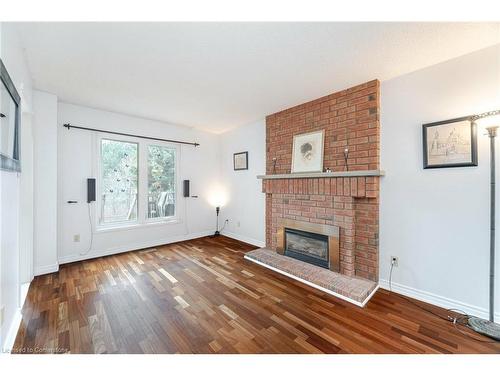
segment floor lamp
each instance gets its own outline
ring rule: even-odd
[[[495,191],[496,178],[495,171],[495,140],[497,135],[497,131],[500,125],[500,110],[496,110],[471,117],[471,121],[476,122],[482,119],[496,117],[497,124],[486,127],[490,141],[490,268],[489,291],[489,320],[476,317],[469,317],[468,322],[470,328],[479,333],[500,341],[500,324],[494,323],[494,306],[495,276],[495,210],[496,206]]]
[[[220,234],[218,220],[219,220],[220,206],[217,206],[216,209],[216,230],[214,234],[214,236],[219,236]]]

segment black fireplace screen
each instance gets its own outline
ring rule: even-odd
[[[285,255],[312,264],[326,268],[329,268],[329,259],[328,236],[304,231],[293,229],[285,228]]]

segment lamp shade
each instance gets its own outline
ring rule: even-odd
[[[214,185],[209,189],[208,196],[207,194],[209,204],[213,206],[214,207],[222,207],[227,203],[228,199],[228,195],[225,188],[222,186],[218,185]]]

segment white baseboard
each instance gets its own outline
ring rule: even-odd
[[[50,264],[52,265],[36,266],[35,265],[34,271],[34,275],[37,276],[50,273],[57,272],[59,269],[59,264]]]
[[[258,240],[245,236],[230,232],[223,231],[225,232],[221,233],[222,235],[236,240],[250,244],[259,247],[265,247],[265,242],[263,241]]]
[[[2,350],[3,353],[10,353],[14,345],[17,334],[22,318],[21,309],[17,308],[9,328],[6,336],[4,342]]]
[[[371,293],[367,297],[364,301],[360,302],[347,297],[306,280],[284,271],[249,257],[245,254],[244,258],[259,265],[272,270],[283,275],[291,278],[314,288],[320,290],[333,296],[351,303],[355,305],[360,307],[364,307],[369,300],[371,299],[378,289],[380,285],[377,285]]]
[[[2,352],[7,353],[11,352],[14,345],[21,321],[22,321],[22,308],[26,299],[29,288],[30,283],[24,283],[26,284],[21,284],[20,289],[20,301],[19,305],[20,307],[16,309],[15,313],[9,328],[3,344]]]
[[[25,283],[21,284],[20,289],[20,307],[22,308],[26,299],[29,289],[31,282],[27,282],[29,283]]]
[[[488,311],[487,309],[472,305],[456,300],[445,297],[400,284],[392,282],[392,291],[403,295],[447,309],[452,309],[452,308],[461,310],[468,314],[477,316],[483,318],[488,318]],[[389,291],[389,284],[388,280],[379,280],[380,287]],[[494,316],[496,322],[500,322],[500,312],[496,312]]]
[[[59,264],[64,264],[84,260],[117,254],[125,252],[169,244],[207,236],[213,235],[213,231],[206,231],[202,232],[194,233],[186,235],[172,236],[171,237],[141,242],[133,244],[129,244],[122,246],[110,248],[103,250],[92,250],[89,254],[81,255],[80,253],[67,255],[59,257]]]

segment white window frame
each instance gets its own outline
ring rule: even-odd
[[[106,133],[99,133],[95,135],[93,143],[94,147],[93,154],[95,157],[93,170],[96,177],[96,203],[93,211],[94,223],[94,227],[97,232],[101,232],[119,230],[125,230],[163,224],[175,224],[180,223],[180,205],[179,189],[181,185],[181,176],[180,167],[181,149],[179,145],[167,142],[151,140],[129,136],[105,134]],[[101,187],[102,181],[101,144],[102,140],[107,140],[134,143],[138,145],[138,167],[137,218],[132,221],[128,221],[109,223],[102,223],[100,218],[102,204]],[[175,178],[176,182],[175,193],[175,215],[161,218],[148,218],[148,145],[153,145],[171,148],[175,150]]]
[[[144,148],[143,146],[144,156],[144,168],[145,176],[143,180],[138,180],[144,184],[143,192],[145,192],[144,197],[144,212],[142,216],[145,220],[146,223],[171,222],[178,222],[179,212],[179,191],[180,183],[179,162],[180,148],[178,145],[166,142],[151,140],[146,140]],[[175,187],[175,212],[174,216],[154,218],[148,218],[148,170],[148,160],[149,146],[156,146],[167,147],[175,150],[175,178],[176,182]]]
[[[107,136],[103,134],[98,136],[97,147],[97,165],[96,188],[96,214],[97,212],[96,221],[96,226],[98,229],[105,228],[117,228],[137,225],[139,221],[140,203],[139,199],[140,167],[140,144],[136,140],[129,137],[115,136]],[[137,166],[138,168],[137,185],[138,190],[137,195],[137,218],[134,220],[126,220],[118,222],[104,223],[101,216],[102,208],[102,172],[103,174],[102,165],[102,141],[105,140],[132,143],[137,144]]]

